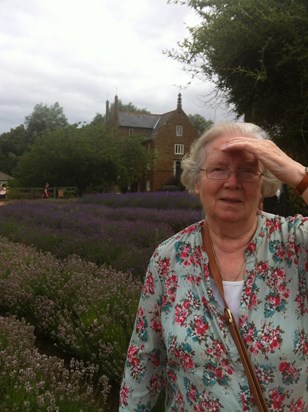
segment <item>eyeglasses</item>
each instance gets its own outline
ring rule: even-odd
[[[228,180],[230,177],[232,172],[236,172],[235,173],[239,181],[246,182],[255,182],[259,181],[263,173],[260,171],[248,168],[231,169],[220,167],[213,166],[215,167],[201,168],[200,171],[205,172],[207,178],[214,180]]]

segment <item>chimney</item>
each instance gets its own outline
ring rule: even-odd
[[[119,124],[119,104],[118,97],[119,96],[115,95],[114,106],[114,122],[117,127]]]
[[[106,110],[105,114],[106,124],[108,124],[109,120],[109,114],[110,116],[109,107],[109,102],[110,101],[106,100]]]
[[[177,110],[178,112],[182,111],[182,100],[181,93],[178,94],[177,106]]]

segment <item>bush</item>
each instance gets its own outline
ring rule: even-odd
[[[48,253],[39,253],[32,248],[17,244],[13,244],[0,238],[0,256],[2,270],[0,274],[0,284],[1,288],[0,305],[2,313],[9,313],[25,319],[29,323],[34,326],[36,335],[44,338],[51,342],[67,356],[81,359],[90,364],[96,365],[98,376],[105,375],[113,382],[118,384],[120,381],[127,349],[135,318],[141,287],[141,283],[130,275],[102,267],[98,268],[95,264],[83,261],[77,257],[71,257],[64,261],[60,261]]]
[[[94,382],[95,368],[86,366],[82,363],[72,359],[68,367],[64,366],[64,361],[56,357],[40,354],[35,345],[35,338],[32,327],[28,325],[24,321],[20,321],[13,317],[0,317],[0,408],[1,412],[24,411],[40,411],[45,412],[68,411],[103,412],[108,410],[106,402],[110,388],[107,377],[102,376],[98,384]]]

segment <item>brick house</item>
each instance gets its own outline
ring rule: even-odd
[[[193,141],[199,137],[199,133],[183,110],[181,94],[178,94],[177,106],[175,110],[162,114],[153,114],[134,112],[125,112],[119,110],[119,105],[118,98],[116,95],[112,111],[109,110],[109,101],[106,102],[106,112],[107,122],[114,127],[117,127],[123,135],[143,137],[147,147],[155,153],[155,160],[153,169],[135,189],[141,191],[158,191],[178,186],[181,172],[181,161],[184,155],[188,152]]]

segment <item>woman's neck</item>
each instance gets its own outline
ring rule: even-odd
[[[223,224],[217,224],[209,218],[207,219],[208,221],[209,229],[213,244],[216,250],[219,250],[224,253],[235,253],[238,251],[245,250],[254,234],[256,230],[257,226],[257,216],[255,216],[255,220],[243,225],[241,223]]]

